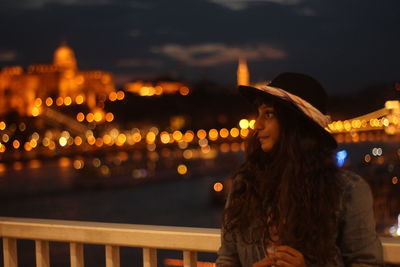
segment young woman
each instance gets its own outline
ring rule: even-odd
[[[333,154],[338,144],[326,129],[329,119],[325,114],[325,92],[317,81],[306,75],[295,73],[283,73],[276,77],[269,85],[258,88],[240,85],[239,90],[257,109],[258,113],[253,134],[248,140],[246,160],[234,177],[233,186],[224,212],[221,245],[216,263],[218,267],[229,266],[257,267],[266,266],[383,266],[381,243],[376,235],[372,204],[372,196],[368,184],[359,176],[351,172],[338,169]]]

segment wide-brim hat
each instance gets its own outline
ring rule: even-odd
[[[287,72],[280,74],[267,85],[256,86],[239,86],[239,92],[248,100],[254,104],[256,99],[269,99],[283,104],[291,108],[303,116],[305,120],[311,122],[320,133],[325,137],[332,147],[337,147],[337,143],[333,136],[329,132],[328,124],[331,122],[330,117],[326,113],[326,100],[327,96],[325,91],[319,82],[313,78],[307,75],[298,73]]]

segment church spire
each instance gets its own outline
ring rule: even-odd
[[[250,81],[249,72],[247,65],[247,61],[243,58],[239,58],[239,62],[237,72],[237,85],[250,85]]]

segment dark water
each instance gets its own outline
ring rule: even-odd
[[[0,216],[58,219],[140,224],[220,228],[222,205],[213,204],[212,186],[216,181],[220,181],[236,169],[239,161],[237,156],[219,163],[215,160],[205,160],[202,173],[183,176],[174,173],[164,179],[136,185],[98,189],[76,188],[77,173],[72,166],[73,160],[66,159],[39,163],[35,161],[14,164],[0,170]],[[380,234],[387,235],[388,228],[397,222],[397,217],[400,212],[400,182],[394,183],[393,177],[400,177],[400,144],[368,144],[341,146],[348,151],[345,167],[360,173],[370,184],[375,198],[374,209]],[[69,246],[65,243],[50,242],[51,266],[69,266]],[[104,254],[104,246],[96,245],[85,245],[85,266],[105,266]],[[35,266],[34,249],[34,241],[18,241],[19,265],[25,267]],[[141,248],[121,248],[121,266],[141,266],[142,259]],[[164,266],[163,262],[164,258],[182,258],[181,252],[174,252],[159,250],[159,266]],[[199,254],[200,260],[212,261],[216,258],[214,254]],[[375,147],[381,147],[384,151],[382,157],[375,157],[371,153]],[[213,167],[226,164],[221,172],[212,171]],[[371,154],[373,159],[367,164],[364,159],[366,154]]]
[[[63,192],[43,194],[35,196],[12,198],[2,200],[0,214],[1,216],[42,218],[106,222],[142,224],[220,228],[221,207],[211,204],[211,189],[216,178],[210,177],[193,178],[139,185],[133,188],[109,190],[100,190],[73,192]],[[54,242],[51,245],[51,258],[52,266],[69,266],[68,245]],[[98,255],[104,255],[104,246],[85,245],[85,256],[86,266],[104,266],[104,259]],[[20,266],[34,266],[34,241],[20,242],[18,247]],[[141,249],[123,248],[121,252],[121,266],[139,266],[141,262]],[[167,253],[165,257],[181,258],[180,253]],[[161,250],[159,257],[161,262],[164,254]],[[209,255],[205,255],[205,259],[213,260]]]

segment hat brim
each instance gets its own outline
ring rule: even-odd
[[[269,100],[280,103],[285,106],[301,114],[304,119],[315,126],[314,128],[321,133],[333,148],[337,148],[337,142],[333,136],[316,122],[308,116],[299,108],[293,103],[276,96],[264,91],[251,86],[244,86],[242,85],[238,87],[240,93],[250,104],[254,105],[257,99],[265,100]]]

